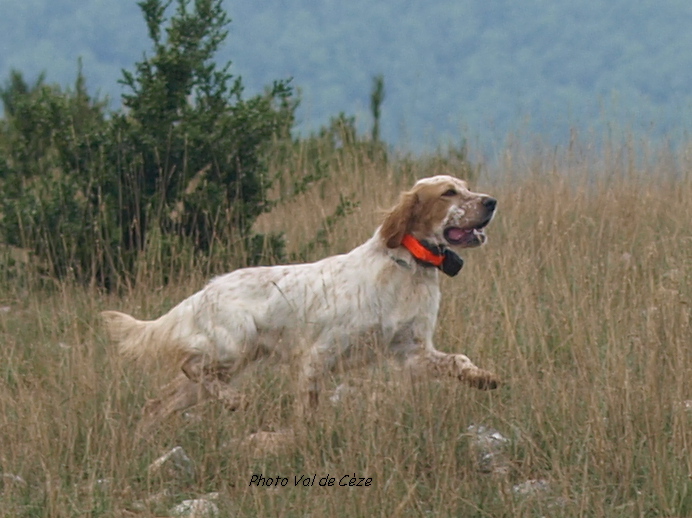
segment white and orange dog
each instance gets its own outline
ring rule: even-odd
[[[493,389],[499,384],[494,374],[476,367],[466,355],[441,353],[434,347],[433,338],[440,300],[439,271],[455,276],[463,263],[453,250],[481,246],[486,239],[483,229],[495,215],[496,200],[488,195],[471,192],[464,181],[444,174],[419,180],[410,191],[402,193],[399,203],[387,214],[383,223],[369,240],[346,254],[329,257],[314,263],[240,269],[218,277],[155,321],[141,321],[118,311],[102,312],[109,333],[124,355],[134,359],[168,357],[181,363],[183,374],[168,385],[162,398],[149,404],[145,410],[151,420],[158,420],[175,411],[182,410],[212,396],[235,408],[240,403],[239,394],[229,386],[234,376],[254,360],[274,352],[298,358],[301,399],[307,407],[317,405],[321,377],[356,355],[367,358],[369,350],[400,359],[409,367],[456,378],[480,389]]]

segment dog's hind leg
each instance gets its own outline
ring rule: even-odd
[[[247,406],[245,397],[229,385],[230,377],[238,370],[222,367],[212,367],[203,363],[203,358],[194,355],[183,364],[181,373],[172,381],[163,387],[161,397],[148,401],[143,410],[143,416],[138,428],[138,435],[143,436],[149,434],[156,426],[173,413],[182,412],[209,399],[217,399],[226,406],[229,410],[233,411]]]
[[[206,357],[194,355],[187,359],[182,366],[183,373],[191,382],[202,387],[209,397],[215,398],[224,404],[231,411],[246,407],[246,401],[244,396],[229,385],[233,376],[243,368],[248,362],[244,360],[240,360],[235,364],[228,366],[206,361]]]
[[[172,381],[163,387],[161,397],[148,401],[142,412],[143,416],[137,428],[137,434],[141,437],[147,435],[167,417],[176,412],[181,412],[198,404],[210,398],[210,394],[204,386],[191,380],[182,372]]]

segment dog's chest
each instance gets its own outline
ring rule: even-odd
[[[383,287],[382,305],[380,313],[382,317],[382,323],[385,328],[390,328],[396,331],[402,327],[408,325],[412,322],[418,320],[435,322],[440,302],[440,291],[436,281],[424,278],[415,278],[403,276],[399,283],[390,283]]]

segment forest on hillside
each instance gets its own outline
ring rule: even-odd
[[[692,105],[692,4],[685,0],[644,1],[634,4],[622,0],[581,2],[530,0],[519,3],[503,0],[488,2],[433,0],[424,3],[398,0],[388,2],[283,0],[222,3],[232,20],[227,41],[219,51],[219,61],[233,61],[232,73],[242,76],[248,95],[258,93],[273,80],[291,78],[301,97],[297,129],[314,130],[340,111],[357,117],[359,128],[369,127],[369,93],[373,77],[382,73],[386,82],[381,132],[386,141],[414,150],[467,136],[485,143],[502,140],[508,131],[523,131],[557,143],[567,141],[570,128],[604,130],[622,129],[649,135],[679,134],[688,127]],[[65,0],[5,0],[0,25],[0,82],[15,68],[30,78],[45,70],[49,83],[73,84],[80,57],[90,93],[110,96],[112,106],[120,104],[122,70],[151,50],[136,1],[116,2]]]

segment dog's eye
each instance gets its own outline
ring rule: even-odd
[[[452,196],[456,196],[457,194],[457,192],[453,189],[449,189],[443,193],[442,196],[450,197]]]

